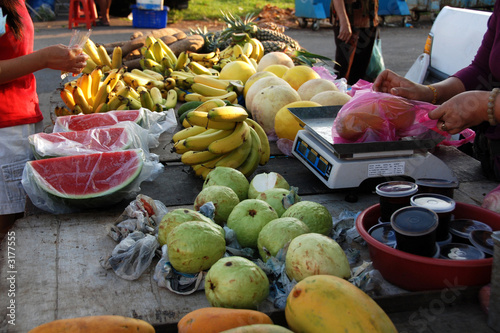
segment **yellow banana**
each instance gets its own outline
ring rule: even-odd
[[[107,102],[108,96],[112,89],[111,90],[111,86],[109,83],[105,83],[103,82],[100,87],[97,93],[94,97],[93,105],[99,106],[102,104]]]
[[[165,79],[165,77],[161,74],[155,71],[148,69],[144,69],[143,68],[142,73],[147,75],[151,77],[153,80],[157,80],[161,81]]]
[[[209,151],[205,150],[203,151],[188,151],[182,154],[181,158],[181,162],[184,164],[189,165],[193,165],[200,164],[211,161],[220,156],[221,155],[214,154]]]
[[[168,90],[164,105],[164,107],[168,109],[175,108],[177,104],[178,100],[178,95],[176,90],[175,89],[171,89],[169,90]]]
[[[190,93],[185,96],[185,100],[186,102],[195,101],[202,101],[202,99],[204,96],[198,93]]]
[[[240,55],[244,54],[243,49],[240,45],[236,44],[233,47],[233,52],[232,57],[233,59],[237,59]]]
[[[154,55],[155,60],[159,63],[162,61],[160,60],[167,56],[163,49],[161,45],[157,40],[152,46],[152,51]]]
[[[78,105],[81,109],[84,114],[89,114],[93,112],[92,107],[88,102],[86,99],[82,90],[79,86],[76,86],[73,91],[73,97],[75,102],[75,106]]]
[[[104,65],[100,59],[97,47],[93,41],[89,38],[85,43],[82,48],[83,50],[97,66],[101,66]]]
[[[74,109],[73,112],[75,114],[79,114],[83,113],[83,111],[81,107],[79,106],[81,105],[76,104]]]
[[[213,121],[224,122],[240,122],[245,120],[248,116],[247,111],[241,107],[235,106],[221,106],[223,107],[218,107],[211,109],[208,113],[208,118]]]
[[[175,66],[175,70],[178,71],[183,70],[188,65],[189,59],[187,53],[184,51],[182,51],[179,55]]]
[[[213,153],[221,155],[229,152],[239,147],[245,141],[249,139],[250,133],[250,128],[246,122],[237,122],[235,128],[231,134],[221,139],[217,140],[213,142],[208,146],[208,150]]]
[[[93,98],[94,99],[99,89],[102,82],[103,73],[101,67],[96,67],[91,73],[92,80],[91,87],[91,91]]]
[[[202,65],[195,61],[192,61],[188,63],[188,67],[193,73],[197,74],[201,74],[210,75],[212,74],[208,68]]]
[[[243,47],[242,50],[243,51],[242,53],[246,55],[248,57],[250,57],[253,51],[253,44],[249,42],[246,42]]]
[[[260,140],[258,136],[255,131],[251,128],[250,134],[252,137],[252,145],[251,150],[246,160],[236,169],[243,173],[246,177],[250,177],[254,173],[257,168],[259,164],[260,154]]]
[[[253,58],[249,58],[249,60],[252,65],[255,69],[256,71],[258,67],[258,62]]]
[[[165,89],[168,90],[172,89],[176,87],[176,83],[175,79],[174,79],[170,77],[164,79],[165,85]]]
[[[186,139],[181,139],[181,140],[174,142],[171,152],[174,152],[178,154],[183,154],[189,150],[186,146],[185,148],[184,141]]]
[[[123,80],[121,77],[120,79],[116,81],[116,84],[114,88],[114,91],[117,92],[128,86]]]
[[[229,80],[222,80],[212,75],[205,75],[201,74],[203,75],[195,75],[193,79],[194,83],[198,83],[206,85],[215,88],[225,90],[227,90],[231,85]]]
[[[152,59],[146,58],[140,60],[141,67],[144,69],[149,69],[157,72],[161,74],[162,73],[163,73],[165,69],[164,66],[157,61]],[[162,59],[158,60],[161,61],[161,60]]]
[[[202,111],[207,112],[212,109],[218,107],[224,106],[226,105],[224,101],[220,99],[216,98],[209,100],[204,102],[194,109],[196,111]]]
[[[159,73],[151,70],[149,69],[141,69],[135,68],[130,71],[130,73],[131,73],[142,78],[143,79],[148,81],[145,82],[152,80],[163,80],[163,76]],[[150,73],[155,73],[155,75],[154,75]]]
[[[113,50],[112,56],[111,59],[111,68],[113,69],[117,69],[122,67],[123,63],[123,57],[122,50],[120,46],[115,46]]]
[[[204,61],[213,58],[217,55],[216,52],[212,51],[213,52],[205,53],[201,53],[191,52],[188,54],[189,58],[193,60],[194,61]]]
[[[104,84],[109,84],[110,86],[112,92],[113,90],[120,79],[121,79],[122,75],[120,71],[115,69],[113,70],[111,70],[108,75],[104,81]]]
[[[233,123],[217,122],[209,121],[207,112],[192,110],[194,111],[189,111],[186,115],[185,119],[189,124],[193,126],[195,125],[202,126],[206,128],[220,129],[227,130],[231,130],[235,128],[237,124]]]
[[[90,58],[88,58],[86,62],[86,65],[82,71],[82,73],[89,73],[93,71],[96,67],[98,67],[96,63]]]
[[[142,106],[152,111],[154,108],[154,104],[150,93],[146,90],[140,92],[140,101]]]
[[[146,84],[152,79],[149,79],[145,76],[130,72],[127,72],[123,74],[123,79],[127,84],[135,89],[136,89],[140,86],[146,86]]]
[[[127,104],[131,110],[137,110],[141,108],[142,106],[140,100],[132,97],[131,95],[130,97],[126,98],[128,99]]]
[[[73,110],[75,106],[75,101],[72,92],[71,92],[67,89],[61,89],[60,94],[62,100],[65,104],[71,111]]]
[[[68,90],[71,94],[73,92],[73,88],[77,85],[77,80],[74,80],[70,81],[64,84],[64,89]]]
[[[118,94],[111,98],[107,104],[108,106],[108,110],[117,110],[120,105],[124,104],[124,97]]]
[[[165,83],[164,81],[156,80],[151,80],[146,83],[145,87],[150,90],[151,89],[154,87],[157,87],[159,89],[164,89],[165,85]]]
[[[151,97],[154,104],[162,104],[163,100],[163,98],[160,89],[157,87],[152,87],[150,90]]]
[[[172,142],[176,142],[183,139],[203,133],[208,130],[203,127],[199,126],[193,126],[191,127],[185,128],[175,133],[172,138]]]
[[[252,135],[250,138],[244,142],[244,143],[234,150],[224,155],[225,156],[216,163],[216,167],[221,166],[230,167],[235,169],[241,166],[248,157],[250,153],[252,146]]]
[[[151,35],[147,35],[146,38],[145,43],[145,47],[150,47],[158,40],[155,37]]]
[[[109,66],[111,69],[112,67],[112,61],[105,48],[103,45],[99,45],[97,48],[99,57],[103,66]]]
[[[230,135],[233,131],[229,130],[222,130],[208,129],[207,131],[197,135],[186,138],[184,144],[188,149],[195,151],[201,151],[206,150],[211,143],[215,141],[226,137]]]
[[[87,73],[83,73],[80,78],[80,82],[76,82],[81,89],[86,100],[91,106],[93,105],[92,84],[91,78],[92,80],[91,74]]]
[[[116,110],[130,110],[129,106],[127,105],[129,104],[124,103],[120,105],[119,105]]]
[[[161,60],[160,62],[166,70],[167,69],[172,70],[172,72],[175,68],[175,62],[172,61],[168,56],[164,56]]]
[[[252,38],[251,41],[252,42],[256,45],[258,49],[258,54],[257,52],[255,60],[258,62],[260,61],[263,56],[265,52],[264,47],[262,43],[259,39],[255,38]]]
[[[260,165],[264,165],[269,161],[270,157],[270,146],[269,141],[267,135],[261,125],[254,120],[250,118],[248,118],[244,121],[253,129],[254,129],[258,136],[260,140],[261,144],[261,154],[259,162]]]
[[[236,103],[238,97],[236,92],[234,91],[229,91],[231,92],[227,92],[225,95],[215,96],[203,96],[201,100],[204,101],[206,101],[215,98],[223,100],[226,100],[233,104]]]
[[[200,94],[204,96],[220,96],[225,95],[229,92],[228,91],[224,89],[215,88],[211,86],[202,83],[198,83],[194,82],[191,86],[192,91],[196,93]]]
[[[177,57],[175,54],[167,44],[160,38],[157,39],[157,40],[160,44],[163,49],[163,50],[167,56],[172,62],[174,65],[177,61]]]

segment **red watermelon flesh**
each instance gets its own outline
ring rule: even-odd
[[[143,166],[143,158],[141,149],[81,155],[68,156],[32,161],[27,162],[27,167],[32,173],[32,178],[40,188],[49,193],[58,197],[70,199],[84,199],[100,197],[114,193],[124,188],[136,179],[139,175]]]
[[[140,124],[143,118],[143,110],[121,110],[117,111],[111,111],[104,113],[97,113],[77,115],[63,116],[57,117],[54,129],[58,131],[74,131],[85,130],[98,127],[109,126],[125,121],[131,121]]]
[[[82,154],[89,154],[93,153],[115,151],[128,149],[132,143],[131,136],[126,127],[103,127],[79,131],[51,133],[38,133],[30,136],[29,141],[37,158],[41,158]]]

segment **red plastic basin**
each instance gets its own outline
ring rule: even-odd
[[[460,260],[439,259],[424,257],[403,252],[383,244],[372,237],[368,233],[369,228],[378,223],[378,219],[380,215],[380,205],[376,204],[364,210],[357,218],[356,225],[358,231],[362,237],[368,244],[370,255],[375,269],[379,270],[385,280],[401,288],[411,291],[436,290],[461,286],[485,285],[490,282],[493,258],[458,261]],[[493,230],[500,230],[500,214],[477,206],[457,202],[453,213],[456,218],[469,218],[483,222],[491,226]]]

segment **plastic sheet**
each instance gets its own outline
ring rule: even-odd
[[[72,36],[68,47],[71,48],[83,48],[83,47],[90,36],[92,30],[89,30],[85,32],[82,32],[78,30],[73,29],[72,32]],[[63,80],[70,75],[72,74],[68,72],[62,72],[61,75],[61,80]]]
[[[136,123],[129,121],[118,123],[112,126],[94,128],[86,130],[79,131],[48,133],[39,133],[28,136],[28,140],[36,158],[36,159],[97,153],[123,150],[130,149],[142,149],[145,153],[149,153],[148,140],[148,132]]]
[[[118,152],[112,152],[61,157],[27,162],[23,171],[22,184],[26,192],[35,206],[50,213],[57,214],[77,212],[84,209],[108,207],[134,195],[140,191],[140,184],[144,181],[152,181],[162,172],[164,167],[158,160],[158,155],[150,154],[147,160],[141,149]],[[130,177],[124,178],[124,174]]]

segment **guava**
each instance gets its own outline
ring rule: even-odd
[[[256,309],[262,301],[266,299],[269,293],[269,281],[263,270],[251,261],[245,258],[237,256],[233,256],[220,259],[210,268],[205,278],[205,295],[211,306],[216,307],[250,309]]]
[[[331,214],[326,207],[319,203],[311,201],[301,201],[294,204],[290,207],[283,213],[281,217],[293,217],[297,218],[306,224],[309,228],[311,232],[318,233],[325,235],[329,235],[333,227],[332,218]]]
[[[298,282],[307,277],[314,275],[333,275],[338,277],[347,279],[351,276],[349,263],[346,255],[338,243],[331,238],[317,233],[307,233],[295,237],[290,243],[287,250],[285,262],[286,274],[291,280],[295,279]]]
[[[272,188],[283,188],[289,190],[290,186],[284,177],[278,173],[274,172],[268,173],[262,173],[255,175],[249,185],[248,196],[249,199],[255,199],[260,193]]]
[[[279,218],[285,212],[288,207],[297,202],[301,200],[299,196],[295,193],[297,192],[282,188],[272,188],[260,193],[256,198],[265,201],[273,207],[276,211]]]
[[[192,274],[208,269],[224,255],[226,246],[223,230],[220,226],[214,223],[201,223],[198,221],[191,221],[182,223],[173,229],[168,235],[167,242],[169,260],[172,266],[179,272]]]
[[[249,185],[249,181],[242,172],[233,168],[227,167],[217,167],[209,172],[203,184],[203,188],[214,185],[228,186],[237,194],[240,201],[247,199]]]
[[[285,247],[291,240],[298,236],[309,232],[309,228],[303,222],[296,218],[292,217],[286,217],[273,220],[264,226],[259,234],[257,242],[259,253],[265,263],[271,257],[275,257],[279,251]]]
[[[227,220],[227,226],[235,232],[239,244],[243,247],[257,248],[257,239],[262,228],[269,222],[278,218],[278,215],[274,209],[274,208],[264,201],[256,199],[246,199],[236,205],[230,214]]]
[[[194,210],[199,211],[200,207],[209,202],[213,203],[215,207],[214,220],[217,224],[223,226],[230,214],[233,209],[240,201],[237,194],[230,187],[218,185],[211,185],[213,186],[208,186],[202,189],[195,199],[194,204]]]
[[[178,208],[170,211],[165,214],[160,223],[158,229],[158,241],[162,247],[167,241],[167,237],[171,230],[182,223],[190,221],[201,221],[205,222],[214,223],[211,219],[198,212],[191,209],[182,208]]]

